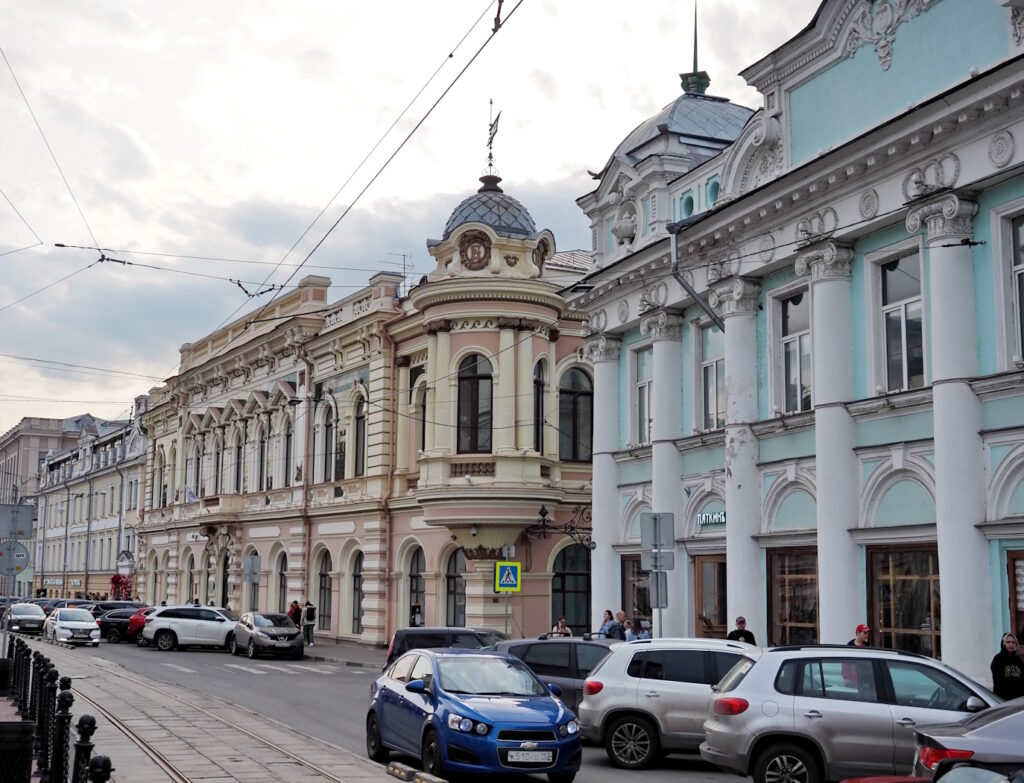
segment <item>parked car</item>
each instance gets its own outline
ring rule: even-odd
[[[135,641],[139,647],[148,645],[142,633],[145,623],[145,618],[149,616],[158,607],[144,607],[130,616],[127,632],[129,641]]]
[[[96,621],[101,631],[101,637],[112,643],[118,643],[129,638],[129,626],[131,618],[137,610],[133,608],[122,608],[108,611],[97,617]]]
[[[26,603],[13,603],[6,608],[0,621],[0,627],[6,627],[9,631],[30,634],[41,634],[46,617],[42,610],[37,605]]]
[[[719,684],[704,725],[705,741],[700,748],[703,759],[745,776],[752,774],[756,783],[768,783],[785,776],[792,783],[817,783],[854,776],[908,774],[914,766],[914,732],[916,725],[960,719],[1001,702],[999,698],[965,676],[938,661],[918,654],[870,647],[808,645],[750,650]]]
[[[94,616],[98,618],[110,611],[117,609],[135,609],[142,608],[144,605],[136,601],[108,600],[101,600],[96,602],[91,610]]]
[[[81,608],[91,612],[95,605],[94,602],[88,601],[81,599],[52,599],[43,605],[44,612],[48,615],[54,610],[58,608]]]
[[[375,761],[386,761],[391,749],[420,757],[424,771],[437,776],[465,773],[486,774],[546,773],[551,783],[571,783],[580,767],[582,750],[576,717],[554,694],[557,685],[550,690],[518,659],[498,652],[462,649],[419,649],[401,656],[374,681],[366,720],[368,756]]]
[[[747,651],[756,649],[745,643],[711,639],[659,639],[616,644],[586,680],[579,709],[582,734],[585,739],[604,745],[610,761],[621,768],[636,769],[651,766],[664,752],[696,750],[703,738],[703,723],[712,694],[712,686],[741,659]]]
[[[198,646],[211,646],[229,649],[234,633],[234,629],[239,617],[226,608],[202,607],[190,605],[159,607],[146,617],[142,635],[147,642],[153,644],[163,651],[171,650],[177,647]]]
[[[463,627],[410,627],[396,630],[390,642],[385,669],[398,657],[411,649],[454,648],[476,649],[491,646],[508,638],[504,633],[490,629],[482,629]]]
[[[542,639],[501,641],[494,646],[496,650],[513,655],[526,663],[542,682],[557,684],[562,692],[561,699],[576,712],[582,699],[584,681],[603,659],[610,653],[611,645],[615,640],[597,639],[585,639],[581,637],[547,637]]]
[[[79,644],[90,644],[94,647],[98,647],[100,640],[100,629],[89,611],[81,608],[65,608],[55,608],[45,620],[43,632],[44,636],[54,641]]]
[[[249,658],[256,658],[262,655],[286,655],[300,660],[304,654],[304,640],[301,631],[285,613],[267,613],[251,612],[243,615],[236,624],[233,635],[229,643],[229,649],[233,656],[245,652]]]
[[[1024,767],[1024,698],[1018,698],[971,715],[959,721],[917,727],[915,734],[916,751],[915,756],[914,775],[932,776],[939,763],[948,759],[969,760],[972,765],[1008,775]]]

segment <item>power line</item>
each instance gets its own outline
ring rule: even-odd
[[[42,241],[38,235],[3,190],[0,188],[0,193],[10,206],[13,211],[21,220],[26,227],[37,241],[37,244],[42,244]]]
[[[19,299],[4,305],[0,306],[0,312],[16,305],[54,286],[91,268],[104,259],[100,258],[93,262],[32,292]]]
[[[0,353],[0,357],[17,361],[22,362],[52,365],[80,370],[90,370],[108,374],[128,376],[149,380],[155,380],[159,381],[164,379],[158,377],[121,370],[104,368],[30,357]]]
[[[82,210],[60,165],[32,108],[2,47],[0,47],[0,54],[3,58],[22,97],[24,102],[51,157],[60,174],[82,220],[95,244],[99,245],[98,241]]]
[[[8,255],[13,254],[37,247],[43,244],[42,242],[37,242],[33,244],[12,250],[11,250],[0,253],[0,257]]]

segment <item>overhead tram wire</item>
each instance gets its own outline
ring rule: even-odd
[[[45,243],[39,242],[34,243],[34,244],[3,252],[0,252],[0,257],[17,253],[40,246]]]
[[[0,306],[0,312],[16,305],[38,294],[87,270],[100,263],[104,259],[100,258],[85,266],[54,281],[12,302]]]
[[[124,376],[134,377],[147,380],[163,380],[155,376],[147,375],[128,371],[76,364],[30,357],[0,353],[0,358],[8,359],[20,362],[51,365],[78,370],[90,370],[102,373]]]
[[[3,190],[0,188],[0,194],[7,202],[15,213],[30,232],[36,240],[36,245],[43,244],[43,243],[39,236]]]
[[[98,246],[99,243],[62,169],[21,85],[1,45],[0,53],[31,116],[44,143],[71,197],[74,204],[94,243]]]

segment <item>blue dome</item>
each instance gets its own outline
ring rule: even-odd
[[[527,210],[519,201],[503,192],[498,185],[501,178],[493,175],[486,175],[480,178],[483,186],[473,195],[466,199],[457,206],[449,218],[444,230],[443,239],[447,240],[458,227],[471,222],[477,222],[485,224],[501,236],[516,238],[533,238],[537,232],[535,223]]]

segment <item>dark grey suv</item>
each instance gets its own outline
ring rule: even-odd
[[[528,640],[512,640],[500,642],[494,647],[499,651],[508,653],[525,662],[544,683],[557,685],[562,691],[561,700],[575,712],[582,698],[584,681],[598,665],[610,653],[610,645],[616,640],[598,639],[584,639],[580,637],[566,637]]]
[[[390,642],[385,669],[399,656],[412,649],[453,648],[463,648],[474,649],[492,646],[508,638],[504,633],[495,630],[484,628],[454,627],[410,627],[396,630]]]

